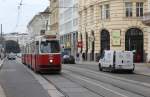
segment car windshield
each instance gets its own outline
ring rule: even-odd
[[[42,53],[58,53],[60,50],[59,46],[59,42],[56,40],[53,40],[49,41],[42,41],[40,47],[41,54]]]

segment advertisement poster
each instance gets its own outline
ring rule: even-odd
[[[120,46],[121,44],[121,34],[120,30],[113,30],[112,33],[112,45],[115,46]]]

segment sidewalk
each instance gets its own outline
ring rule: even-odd
[[[137,74],[140,74],[148,76],[150,76],[150,63],[135,63],[135,71],[133,71]],[[98,65],[98,62],[91,61],[93,62],[89,61],[81,61],[77,62],[77,64],[90,65]]]
[[[6,97],[4,96],[9,97],[50,97],[48,93],[34,77],[27,69],[27,68],[22,65],[23,64],[18,63],[15,61],[6,61],[3,65],[3,66],[0,71],[0,97]]]
[[[0,83],[0,97],[6,97],[3,89]],[[4,58],[2,61],[0,58],[0,70],[4,61]]]
[[[0,67],[1,69],[4,59],[2,61],[0,58]]]
[[[135,73],[144,75],[149,76],[150,76],[150,63],[136,63],[135,66]]]

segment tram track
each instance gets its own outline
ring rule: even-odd
[[[132,79],[132,77],[133,76],[130,76],[131,79],[124,77],[124,74],[120,74],[122,75],[122,77],[118,76],[113,73],[105,72],[101,72],[98,70],[93,69],[85,67],[84,69],[84,67],[80,67],[79,65],[79,67],[75,66],[69,66],[73,68],[77,68],[82,69],[80,71],[84,70],[85,69],[94,74],[100,75],[106,77],[107,77],[118,80],[131,83],[133,84],[137,84],[142,86],[150,88],[150,83],[145,82],[137,80]],[[134,74],[136,73],[132,74],[132,75],[136,75],[134,76],[133,77],[137,77],[137,75],[138,75],[139,78],[143,78],[140,76],[144,76],[148,78],[150,77],[148,75],[148,77],[144,75],[141,74]],[[66,66],[68,66],[67,64]],[[128,75],[130,75],[129,73]]]
[[[63,94],[64,97],[69,97],[66,92],[65,92],[60,88],[53,82],[46,77],[47,76],[41,75],[43,78],[51,84],[54,85],[54,86],[59,92]]]
[[[77,82],[71,79],[72,78],[69,78],[73,76],[68,77],[70,76],[63,76],[73,82],[78,84],[82,86],[84,88],[100,96],[101,97],[108,97],[104,95],[93,90],[88,87],[83,85],[83,84]],[[64,74],[67,75],[69,74]],[[122,96],[125,97],[127,96]]]
[[[100,76],[96,76],[94,75],[90,72],[91,73],[90,76],[88,71],[84,71],[87,73],[80,72],[83,70],[72,69],[74,68],[78,68],[76,67],[71,66],[70,65],[71,69],[67,69],[66,66],[62,69],[67,70],[78,75],[80,75],[88,78],[93,79],[97,81],[105,83],[110,85],[114,87],[116,87],[122,90],[130,92],[134,94],[140,95],[142,97],[149,97],[150,94],[149,93],[150,91],[147,90],[150,90],[150,87],[148,86],[146,87],[146,85],[139,85],[136,83],[132,83],[133,85],[132,86],[135,86],[133,88],[136,87],[142,87],[146,88],[147,91],[145,94],[144,90],[142,91],[138,91],[140,90],[141,90],[143,89],[140,89],[137,91],[132,89],[132,87],[130,86],[131,88],[128,87],[127,89],[126,86],[125,87],[122,85],[117,85],[116,82],[115,84],[113,80],[112,82],[112,84],[110,81],[104,80],[102,80],[98,77],[104,77],[102,78],[106,77],[100,74],[98,75]],[[124,85],[128,85],[129,87],[129,83],[127,83],[127,81],[120,80],[122,84],[123,83],[126,83]],[[115,80],[117,79],[111,78],[112,81],[112,79]],[[118,81],[118,79],[116,80]]]
[[[98,65],[86,64],[87,65],[83,64],[75,64],[77,65],[73,65],[71,66],[76,67],[88,69],[99,73],[103,73],[104,74],[113,76],[117,78],[120,77],[118,78],[124,80],[125,79],[133,81],[132,80],[135,82],[137,81],[138,83],[140,81],[141,82],[150,84],[150,80],[149,82],[150,78],[150,76],[144,74],[140,74],[136,72],[136,71],[132,73],[121,71],[115,73],[105,72],[100,72],[98,68]],[[65,64],[66,66],[68,65],[66,64]],[[150,85],[148,85],[149,86],[150,88]]]
[[[92,92],[93,94],[98,95],[98,97],[107,97],[107,96],[103,96],[103,95],[98,94],[98,93],[87,88],[87,87],[85,87],[80,84],[79,84],[74,81],[68,78],[65,76],[66,74],[63,72],[61,73],[61,76],[59,76],[64,78],[70,81],[71,82],[79,85],[79,86],[82,87],[83,89],[86,89],[88,92]],[[42,76],[45,80],[47,80],[49,83],[53,84],[56,87],[56,89],[58,89],[58,91],[60,91],[64,95],[64,97],[72,97],[72,96],[69,96],[67,92],[65,92],[63,89],[59,88],[59,86],[58,86],[59,85],[53,82],[53,81],[49,80],[49,78],[48,78],[49,76]],[[82,97],[82,95],[77,97]],[[86,97],[88,97],[88,95]],[[95,97],[94,95],[93,97]],[[74,96],[73,96],[74,97]],[[91,96],[90,96],[91,97]],[[96,97],[97,97],[97,96]]]

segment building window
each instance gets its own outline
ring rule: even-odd
[[[103,7],[101,4],[100,8],[101,14],[101,19],[109,19],[110,17],[110,8],[109,4],[105,4]]]
[[[100,8],[100,12],[101,20],[103,19],[103,6],[101,4]]]
[[[139,17],[143,16],[143,2],[137,2],[136,5],[136,16]]]
[[[56,2],[58,0],[53,0],[53,2]]]
[[[126,2],[125,5],[126,13],[126,17],[132,17],[132,2]]]
[[[87,24],[87,9],[85,9],[84,21],[84,24]]]
[[[91,10],[91,23],[94,23],[94,7],[92,5]]]
[[[78,24],[78,19],[77,18],[73,20],[73,26],[77,26]]]
[[[109,4],[105,4],[107,5],[104,5],[104,19],[106,19],[110,18],[110,11]]]

